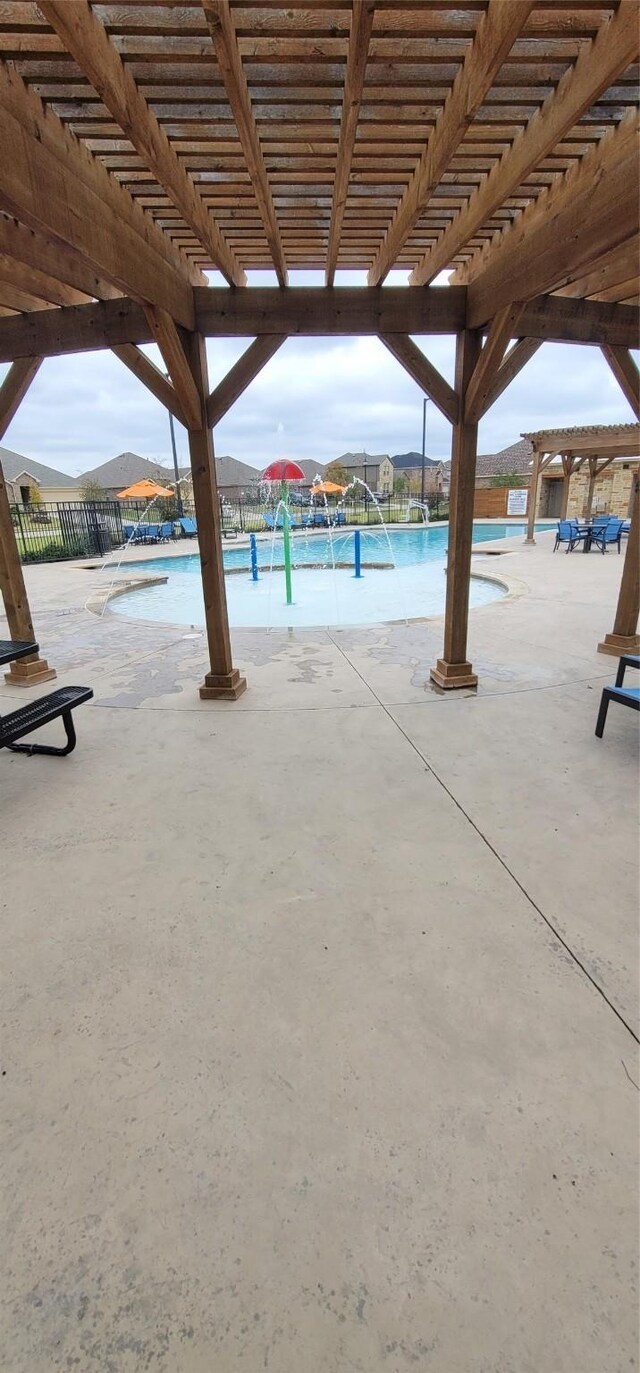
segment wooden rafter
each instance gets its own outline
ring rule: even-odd
[[[468,288],[468,319],[471,326],[482,324],[504,306],[515,300],[527,299],[552,290],[598,257],[627,239],[637,229],[639,189],[637,148],[638,116],[633,111],[589,153],[522,213],[518,219],[483,251],[474,262],[474,277]]]
[[[396,334],[380,334],[381,341],[404,368],[416,383],[432,401],[450,423],[456,424],[459,411],[459,402],[455,391],[408,335]]]
[[[5,307],[17,312],[46,310],[54,308],[48,300],[25,289],[21,289],[4,279],[0,279],[0,304]]]
[[[42,0],[40,8],[125,134],[167,193],[215,264],[231,284],[245,284],[245,275],[195,188],[152,110],[138,88],[103,26],[94,14],[87,0]]]
[[[631,278],[637,278],[639,270],[639,256],[637,239],[634,237],[608,252],[590,266],[587,273],[561,287],[558,292],[561,296],[580,298],[596,297],[601,293],[615,288],[617,293],[619,287]],[[620,295],[616,294],[614,299],[621,299]]]
[[[639,420],[640,418],[639,374],[637,365],[629,350],[618,346],[604,345],[602,351],[628,403]]]
[[[232,367],[208,398],[207,405],[207,418],[209,426],[213,428],[222,418],[285,341],[286,335],[268,334],[255,339],[249,347]]]
[[[333,284],[338,259],[343,221],[349,186],[349,182],[366,71],[375,6],[374,0],[353,0],[353,4],[344,90],[329,233],[325,279],[328,286]]]
[[[115,345],[112,351],[122,362],[181,423],[185,424],[184,414],[176,392],[171,383],[147,356],[134,344]]]
[[[203,279],[132,199],[64,126],[56,114],[44,108],[40,99],[11,68],[0,65],[0,146],[12,149],[12,156],[0,157],[0,208],[23,223],[74,250],[83,264],[136,298],[161,303],[183,324],[193,325],[193,283]]]
[[[439,183],[467,129],[533,8],[533,0],[489,0],[488,8],[480,20],[474,40],[458,73],[415,171],[398,207],[368,276],[369,285],[379,285],[396,262],[399,252]]]
[[[523,312],[523,305],[518,302],[503,309],[492,320],[487,337],[467,388],[465,406],[465,419],[470,422],[479,421],[487,407],[488,399],[504,356],[505,350],[515,334]]]
[[[603,23],[592,43],[581,47],[574,66],[567,69],[557,86],[470,198],[464,208],[444,231],[409,277],[412,285],[426,285],[442,270],[446,268],[483,225],[523,183],[546,156],[577,123],[585,112],[634,60],[638,51],[638,14],[636,0],[621,0],[617,14],[608,22]]]
[[[199,429],[202,424],[202,411],[201,400],[178,328],[168,312],[155,306],[145,306],[145,311],[156,342],[159,348],[172,381],[182,412],[182,421],[188,429]]]
[[[9,284],[18,290],[33,294],[38,298],[52,305],[73,305],[87,303],[90,298],[87,294],[52,278],[38,268],[21,263],[1,252],[0,253],[0,291],[5,284]]]
[[[110,299],[120,296],[118,288],[102,278],[89,267],[69,248],[39,232],[0,213],[0,252],[15,263],[17,268],[16,281],[22,268],[28,268],[46,274],[48,281],[60,284],[61,295],[66,285],[87,298]],[[70,304],[74,302],[60,299],[57,304]]]
[[[247,167],[259,208],[280,286],[286,286],[288,278],[284,251],[266,167],[254,116],[228,0],[201,0],[227,94],[235,120]]]
[[[513,346],[506,355],[490,387],[485,399],[483,414],[491,407],[542,345],[542,340],[531,338],[521,338],[515,342]]]

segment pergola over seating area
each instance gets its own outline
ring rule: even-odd
[[[44,358],[109,347],[187,428],[202,567],[209,664],[200,695],[235,699],[246,686],[231,657],[211,430],[287,338],[296,335],[376,335],[453,425],[451,505],[444,646],[431,677],[442,688],[472,687],[478,681],[466,654],[478,422],[546,339],[600,347],[637,416],[638,370],[629,350],[638,343],[637,1],[477,0],[414,4],[337,0],[312,6],[207,0],[199,4],[90,4],[85,0],[43,0],[0,7],[0,361],[12,363],[0,390],[1,438]],[[11,635],[28,641],[35,638],[4,484],[0,481],[0,579]],[[637,498],[615,635],[627,648],[637,624]],[[209,391],[205,338],[253,337],[254,341],[213,393]],[[451,387],[412,339],[429,333],[456,335],[455,383]],[[533,435],[572,463],[606,458],[596,433],[586,447],[557,448],[553,435]],[[28,684],[43,680],[47,666],[36,657],[16,663],[11,678]],[[323,268],[324,288],[289,286],[288,271]],[[356,268],[368,271],[368,286],[340,288],[335,273]],[[247,286],[247,270],[272,269],[277,287]],[[170,380],[139,349],[150,341],[159,346]],[[410,269],[409,286],[382,286],[393,268]],[[204,270],[220,271],[227,285],[210,286]],[[432,284],[448,268],[452,284]]]

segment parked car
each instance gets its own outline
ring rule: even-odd
[[[291,491],[289,499],[291,505],[304,506],[309,506],[311,503],[311,497],[308,491]]]

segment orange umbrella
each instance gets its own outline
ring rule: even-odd
[[[333,494],[342,493],[345,489],[344,487],[331,481],[323,481],[311,487],[311,494]]]
[[[144,479],[118,493],[118,498],[124,499],[141,500],[147,500],[154,497],[165,496],[171,497],[175,494],[171,489],[163,487],[156,483],[148,479]]]

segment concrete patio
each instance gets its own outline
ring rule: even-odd
[[[622,559],[551,553],[551,534],[533,548],[500,543],[504,557],[473,561],[513,583],[513,596],[471,614],[471,655],[481,689],[443,697],[427,680],[443,641],[441,620],[360,629],[235,633],[233,657],[250,687],[235,705],[199,701],[196,688],[207,662],[200,631],[90,615],[83,605],[98,576],[64,563],[24,569],[39,642],[62,681],[91,684],[96,700],[78,714],[79,747],[69,760],[2,755],[4,1277],[2,1341],[10,1373],[130,1373],[146,1368],[169,1373],[403,1373],[627,1373],[636,1359],[638,844],[637,732],[633,713],[612,707],[603,741],[593,737],[600,690],[615,675],[615,661],[595,651],[613,619]],[[25,701],[25,692],[1,686],[0,711]]]

